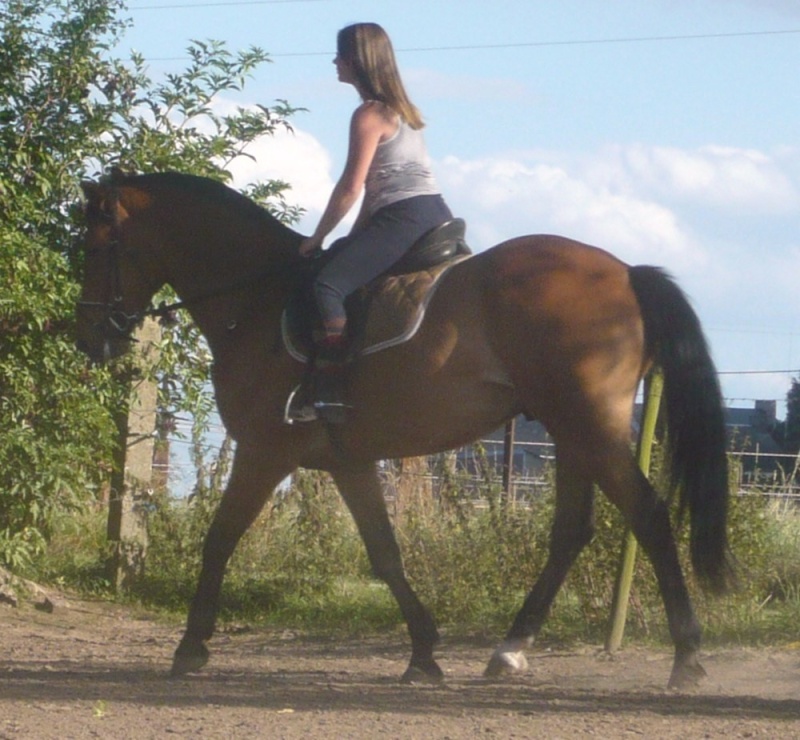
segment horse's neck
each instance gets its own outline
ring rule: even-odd
[[[197,325],[213,346],[235,326],[257,317],[260,322],[276,323],[294,282],[293,257],[302,237],[278,223],[249,221],[242,226],[233,218],[216,220],[210,219],[201,232],[192,223],[192,228],[175,228],[170,229],[174,241],[170,249],[169,282],[188,309]],[[180,227],[191,223],[187,217],[177,223]]]
[[[290,229],[272,219],[241,218],[222,209],[215,209],[208,213],[199,214],[195,210],[179,209],[159,213],[159,222],[163,227],[163,233],[169,235],[162,258],[168,265],[169,282],[183,300],[189,301],[196,297],[242,286],[263,276],[290,273],[301,237]]]

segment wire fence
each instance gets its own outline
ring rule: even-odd
[[[463,488],[464,495],[477,503],[486,497],[487,487],[492,487],[509,500],[523,504],[535,500],[550,489],[554,481],[555,445],[552,441],[536,442],[514,440],[509,450],[509,440],[485,439],[459,449],[426,457],[424,464],[413,466],[412,470],[401,461],[391,460],[380,461],[380,466],[386,486],[387,499],[392,500],[394,483],[402,476],[414,476],[435,495],[445,485],[456,483]],[[800,501],[800,454],[766,453],[757,451],[730,451],[729,455],[734,473],[736,493],[740,495],[760,495],[790,501]],[[165,482],[172,498],[184,498],[190,495],[200,479],[206,480],[216,473],[218,448],[207,446],[207,464],[198,472],[193,463],[185,462],[176,467],[174,461],[154,463],[154,472]],[[290,477],[284,484],[289,485]]]
[[[511,442],[507,439],[485,439],[446,455],[454,456],[454,464],[464,484],[476,490],[492,475],[500,478],[506,495],[521,500],[535,496],[551,484],[546,469],[555,458],[555,447],[551,441],[530,441],[515,439]],[[172,432],[164,439],[170,450],[168,457],[154,461],[154,472],[159,480],[165,482],[169,494],[174,498],[184,498],[190,495],[203,477],[214,472],[206,468],[213,465],[226,438],[225,428],[214,416],[207,429],[207,442],[203,444],[200,457],[209,461],[208,466],[198,470],[198,460],[191,440],[193,423],[190,418],[171,416]],[[743,494],[763,493],[767,495],[791,499],[800,498],[800,478],[797,455],[758,452],[760,451],[731,451],[737,473],[737,491]],[[773,370],[739,370],[719,371],[718,375],[784,375],[788,378],[800,377],[800,368]],[[725,398],[729,411],[758,411],[758,404],[773,404],[773,416],[777,400],[736,398],[737,401],[750,400],[757,405],[752,409],[737,409],[729,403],[735,399]],[[644,390],[639,388],[637,403],[642,403]],[[434,467],[439,456],[433,456],[429,459]],[[476,444],[481,453],[475,455]],[[519,461],[515,455],[522,450]]]
[[[502,460],[508,456],[503,449],[503,443],[496,440],[484,440],[479,443],[479,456],[484,462],[476,468],[470,455],[467,463],[460,454],[469,447],[456,452],[456,464],[452,471],[468,496],[476,503],[485,496],[487,485],[493,485],[506,499],[523,505],[538,498],[552,487],[554,480],[555,447],[553,443],[541,442],[515,442],[513,446],[531,449],[540,462],[540,466],[531,466],[504,476]],[[757,495],[779,500],[800,501],[800,455],[731,451],[729,455],[735,474],[735,495]],[[441,463],[430,457],[428,473],[421,475],[421,484],[429,486],[434,493],[451,479],[436,472]],[[391,498],[391,484],[387,492]]]

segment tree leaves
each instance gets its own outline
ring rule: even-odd
[[[53,515],[96,498],[106,481],[115,443],[114,414],[125,407],[130,387],[106,368],[91,368],[73,346],[72,329],[82,258],[79,246],[83,215],[79,206],[80,180],[100,175],[112,165],[139,172],[178,170],[229,181],[228,165],[260,137],[276,132],[295,111],[288,103],[219,113],[217,103],[220,92],[241,90],[254,70],[269,58],[256,47],[234,54],[220,41],[191,42],[187,68],[155,82],[148,77],[144,58],[136,54],[126,63],[109,54],[130,23],[119,15],[124,5],[118,0],[9,0],[0,16],[0,451],[0,562],[21,563],[40,547]],[[165,328],[161,358],[153,371],[162,389],[161,405],[165,414],[187,413],[194,418],[196,435],[201,438],[214,404],[208,387],[209,355],[194,326],[181,314],[175,326]],[[284,202],[285,183],[255,183],[250,194],[290,221],[299,211]]]

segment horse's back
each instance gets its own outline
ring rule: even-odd
[[[482,302],[485,309],[488,341],[503,361],[526,406],[526,412],[554,424],[565,415],[580,413],[603,418],[620,427],[628,423],[635,392],[647,362],[641,311],[629,279],[629,266],[604,250],[561,237],[541,235],[515,238],[477,256],[472,267],[481,273]]]
[[[514,296],[527,302],[533,294],[548,302],[561,303],[565,298],[582,299],[594,290],[629,292],[628,265],[605,250],[563,237],[548,235],[531,235],[508,240],[488,250],[482,255],[486,262],[484,269],[489,285],[507,299]]]

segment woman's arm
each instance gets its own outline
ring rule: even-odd
[[[344,170],[333,190],[319,223],[311,236],[303,240],[300,246],[300,254],[305,256],[320,248],[325,238],[340,222],[349,211],[361,195],[369,168],[378,145],[390,124],[375,104],[365,103],[356,110],[351,118],[348,154]]]

